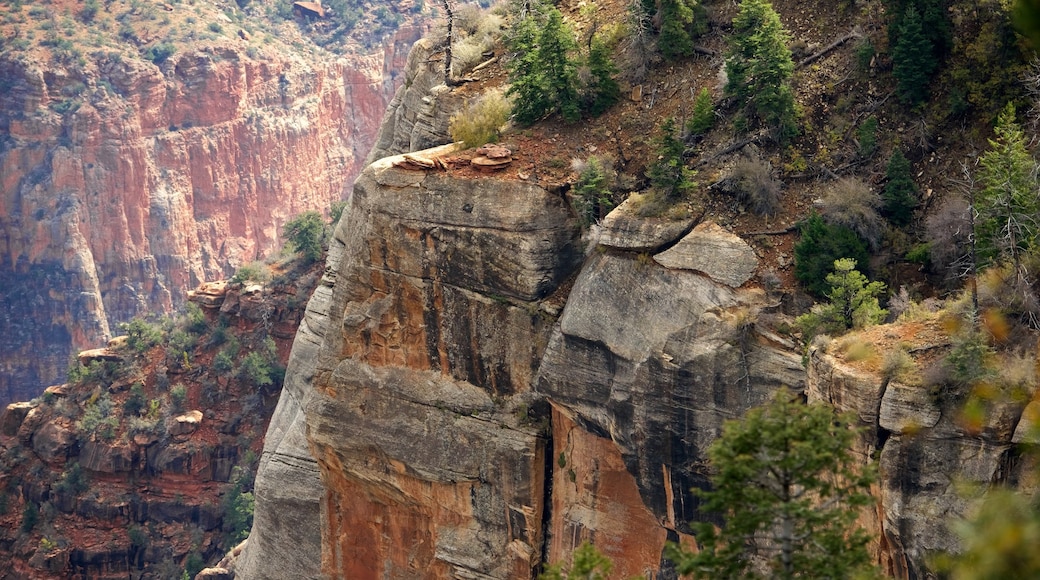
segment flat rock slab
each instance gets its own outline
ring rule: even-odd
[[[734,288],[740,287],[751,277],[757,267],[758,261],[753,249],[740,238],[713,222],[701,223],[674,246],[663,252],[654,256],[655,261],[666,268],[690,270],[703,273],[713,280]]]
[[[631,200],[627,200],[607,215],[599,226],[600,231],[598,241],[602,245],[623,250],[638,251],[652,251],[674,241],[690,230],[694,223],[694,218],[675,220],[657,217],[649,218],[637,216],[632,208]]]

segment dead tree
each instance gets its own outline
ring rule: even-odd
[[[445,45],[444,74],[444,82],[446,86],[451,87],[456,84],[452,77],[452,52],[453,34],[454,14],[455,4],[454,0],[441,0],[447,16],[447,21]]]

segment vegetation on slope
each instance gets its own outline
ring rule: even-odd
[[[298,253],[242,267],[225,293],[204,291],[175,318],[137,319],[121,326],[125,334],[103,351],[89,352],[71,364],[68,384],[53,387],[31,403],[31,412],[14,432],[0,432],[0,520],[7,531],[0,573],[28,574],[34,577],[62,577],[116,570],[158,578],[192,577],[207,564],[213,564],[248,534],[252,520],[252,487],[268,421],[278,400],[288,352],[307,299],[321,277],[320,264],[309,253],[316,243],[320,253],[328,226],[320,221],[317,228],[289,228],[286,235]],[[289,223],[309,224],[312,220],[305,213]]]

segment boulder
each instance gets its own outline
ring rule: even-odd
[[[119,362],[123,360],[123,356],[118,351],[105,347],[107,348],[91,349],[82,351],[78,354],[77,359],[80,365],[87,366],[94,362]]]
[[[655,255],[654,260],[666,268],[690,270],[703,273],[717,282],[736,288],[741,286],[750,279],[758,265],[758,260],[753,249],[740,238],[713,222],[705,222],[697,226],[676,244],[665,251]]]
[[[222,305],[227,293],[228,281],[226,280],[211,282],[205,282],[201,284],[194,290],[187,292],[188,300],[196,303],[203,307],[210,308],[218,308]]]
[[[74,431],[64,426],[56,420],[52,420],[43,424],[32,436],[32,448],[40,459],[47,463],[62,463],[69,457],[72,448],[76,441],[76,435]]]
[[[594,230],[593,239],[602,246],[638,252],[653,252],[664,246],[673,242],[689,232],[696,222],[694,217],[676,220],[660,217],[639,217],[633,208],[634,200],[630,197],[608,214]]]
[[[18,434],[19,429],[28,414],[36,405],[28,401],[8,404],[0,417],[0,433],[4,436],[12,437]]]
[[[167,425],[168,432],[171,436],[178,437],[189,435],[195,432],[199,427],[203,419],[203,413],[198,410],[193,410],[189,412],[175,417]]]

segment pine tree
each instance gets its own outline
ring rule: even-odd
[[[996,138],[989,140],[990,149],[980,157],[981,168],[979,179],[982,185],[975,201],[978,218],[976,224],[977,249],[980,266],[991,263],[1001,258],[1008,258],[1017,265],[1023,252],[1035,245],[1038,232],[1038,217],[1040,213],[1036,164],[1026,148],[1025,136],[1015,120],[1015,107],[1010,102],[999,116],[995,130]]]
[[[767,0],[741,0],[739,14],[734,18],[730,52],[726,61],[727,82],[726,93],[744,104],[747,113],[775,131],[778,138],[784,140],[797,135],[799,113],[789,81],[795,68],[788,45],[790,40],[788,32],[784,29],[778,15]]]
[[[607,174],[600,159],[594,156],[588,159],[573,189],[573,206],[578,214],[581,225],[587,227],[605,215],[612,207],[611,192],[608,186]]]
[[[900,27],[897,41],[892,50],[893,73],[897,81],[897,93],[902,102],[909,105],[914,105],[923,101],[928,97],[928,87],[932,75],[938,66],[933,54],[932,42],[925,36],[920,15],[915,6],[909,5]]]
[[[515,55],[510,64],[510,87],[506,95],[515,96],[514,115],[519,124],[529,125],[556,111],[568,122],[576,121],[580,116],[578,86],[575,61],[568,55],[576,48],[573,32],[564,22],[561,14],[554,6],[543,7],[544,21],[533,10],[518,23],[511,40],[510,46]]]
[[[695,19],[696,0],[660,0],[660,12],[661,28],[658,39],[658,46],[663,56],[667,59],[672,60],[684,56],[690,56],[693,52],[694,46],[690,31]]]
[[[714,125],[716,120],[715,115],[714,106],[710,92],[707,88],[702,88],[695,100],[692,115],[686,126],[687,131],[694,135],[702,135],[708,132]]]
[[[608,48],[600,39],[594,37],[591,42],[587,62],[590,77],[590,82],[586,89],[583,109],[590,115],[594,117],[602,114],[621,99],[621,90],[617,81],[612,77],[618,73],[617,68],[611,60]]]
[[[855,525],[859,509],[873,502],[868,492],[873,478],[871,470],[859,468],[851,450],[855,432],[849,426],[850,418],[837,416],[831,408],[821,404],[803,405],[794,394],[780,389],[769,403],[749,411],[742,420],[726,422],[721,435],[707,451],[715,472],[711,479],[712,491],[699,491],[702,509],[720,514],[725,521],[719,529],[707,522],[693,525],[699,549],[695,554],[673,544],[668,551],[680,574],[707,579],[741,579],[762,577],[759,571],[764,565],[767,578],[791,579],[796,578],[843,579],[875,574],[866,547],[870,536]]]
[[[317,261],[321,256],[325,230],[325,225],[321,214],[315,211],[310,211],[300,214],[285,224],[283,233],[283,237],[294,251],[301,254],[305,261],[310,262]]]
[[[800,227],[801,236],[794,249],[795,259],[795,276],[803,285],[809,293],[819,297],[825,297],[829,289],[825,276],[831,271],[835,260],[848,257],[853,259],[859,264],[866,264],[869,258],[865,242],[854,232],[845,227],[826,224],[818,214],[813,213]]]
[[[802,329],[806,340],[822,332],[839,334],[851,329],[860,329],[882,322],[887,314],[887,310],[880,308],[878,297],[884,293],[886,286],[883,282],[877,281],[871,282],[863,274],[856,270],[856,260],[849,258],[834,260],[834,271],[826,276],[826,282],[831,287],[827,295],[828,303],[815,305],[809,313],[798,317],[797,323]]]
[[[886,171],[887,182],[882,195],[884,206],[884,214],[893,225],[900,227],[904,227],[910,223],[913,211],[917,204],[917,190],[913,180],[912,169],[909,162],[898,148],[890,158]]]
[[[568,56],[576,47],[573,33],[563,21],[562,15],[554,6],[547,9],[547,19],[539,36],[537,58],[545,76],[547,90],[558,111],[565,121],[572,122],[578,120],[580,116],[576,69],[574,61]]]
[[[510,84],[507,95],[514,97],[513,114],[519,124],[530,125],[542,118],[552,109],[553,103],[549,97],[545,75],[541,69],[537,51],[538,35],[538,27],[534,15],[529,15],[518,23],[514,29],[509,48],[516,54],[509,64]]]
[[[653,188],[666,202],[675,202],[680,200],[693,188],[695,172],[686,167],[683,155],[685,149],[684,145],[677,135],[676,125],[674,119],[668,118],[662,124],[660,134],[656,141],[656,150],[659,158],[649,167],[648,174]]]

